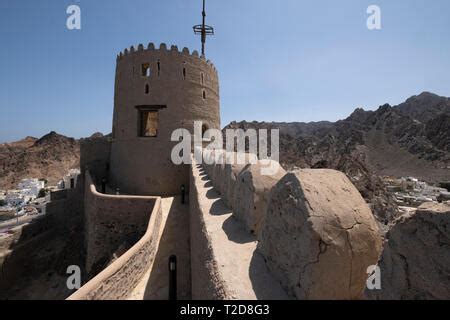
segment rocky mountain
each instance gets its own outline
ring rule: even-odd
[[[0,189],[13,189],[17,187],[17,183],[24,178],[40,178],[47,179],[50,184],[54,185],[66,174],[69,169],[79,167],[79,142],[73,138],[69,138],[52,131],[39,139],[32,137],[27,137],[19,141],[10,143],[0,144]]]
[[[450,179],[450,99],[425,92],[417,96],[413,96],[398,106],[383,105],[374,111],[366,111],[360,108],[355,110],[348,118],[333,123],[329,122],[301,123],[233,122],[224,128],[261,129],[271,129],[278,128],[280,132],[280,161],[286,169],[305,168],[332,168],[345,172],[357,187],[366,200],[371,203],[379,219],[384,222],[391,221],[396,212],[395,204],[385,191],[380,176],[388,175],[397,177],[406,176],[413,176],[431,183]]]

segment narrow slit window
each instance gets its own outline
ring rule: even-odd
[[[206,99],[206,92],[204,89],[202,93],[203,99]]]
[[[183,78],[185,81],[186,77],[186,68],[183,68]]]
[[[157,69],[158,77],[160,74],[161,68],[161,64],[159,59],[158,58],[157,65]]]
[[[151,76],[151,72],[150,65],[147,63],[143,64],[142,65],[142,76],[145,77],[149,77]]]
[[[149,94],[149,84],[146,84],[145,87],[145,94]]]
[[[201,83],[203,86],[204,82],[204,73],[201,73]]]
[[[140,136],[143,137],[157,137],[158,131],[158,111],[154,111],[142,110],[140,112]]]

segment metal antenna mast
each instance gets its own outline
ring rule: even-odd
[[[202,15],[203,19],[201,25],[196,25],[193,27],[194,31],[195,34],[199,34],[201,35],[202,49],[202,56],[205,56],[205,47],[206,37],[209,35],[214,35],[214,28],[205,24],[206,15],[205,8],[205,0],[203,0],[203,8]]]

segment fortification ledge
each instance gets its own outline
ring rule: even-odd
[[[180,51],[177,45],[171,45],[170,50],[165,43],[161,43],[158,50],[154,43],[149,43],[146,48],[143,44],[139,44],[136,50],[135,45],[125,49],[117,55],[117,60],[120,60],[126,56],[137,53],[146,51],[147,52],[151,51],[158,52],[161,54],[178,54],[190,57],[196,58],[208,64],[212,69],[216,70],[215,66],[210,60],[206,60],[205,56],[200,56],[197,50],[190,52],[189,48],[185,47]]]

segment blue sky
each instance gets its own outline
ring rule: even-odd
[[[222,126],[233,120],[286,121],[304,121],[335,120],[345,118],[357,107],[372,109],[384,103],[396,104],[425,90],[450,97],[450,0],[352,0],[280,1],[258,0],[207,0],[207,22],[215,27],[216,35],[207,42],[207,55],[215,64],[219,71],[221,90],[221,108]],[[201,0],[0,0],[0,111],[0,142],[19,139],[29,135],[38,137],[52,130],[77,138],[87,136],[96,131],[111,132],[115,62],[116,53],[131,45],[165,42],[194,50],[200,47],[200,39],[192,34],[192,26],[201,22]],[[66,28],[66,9],[71,3],[81,6],[82,30],[71,31]],[[366,28],[367,6],[375,4],[381,8],[382,30],[370,31]]]

